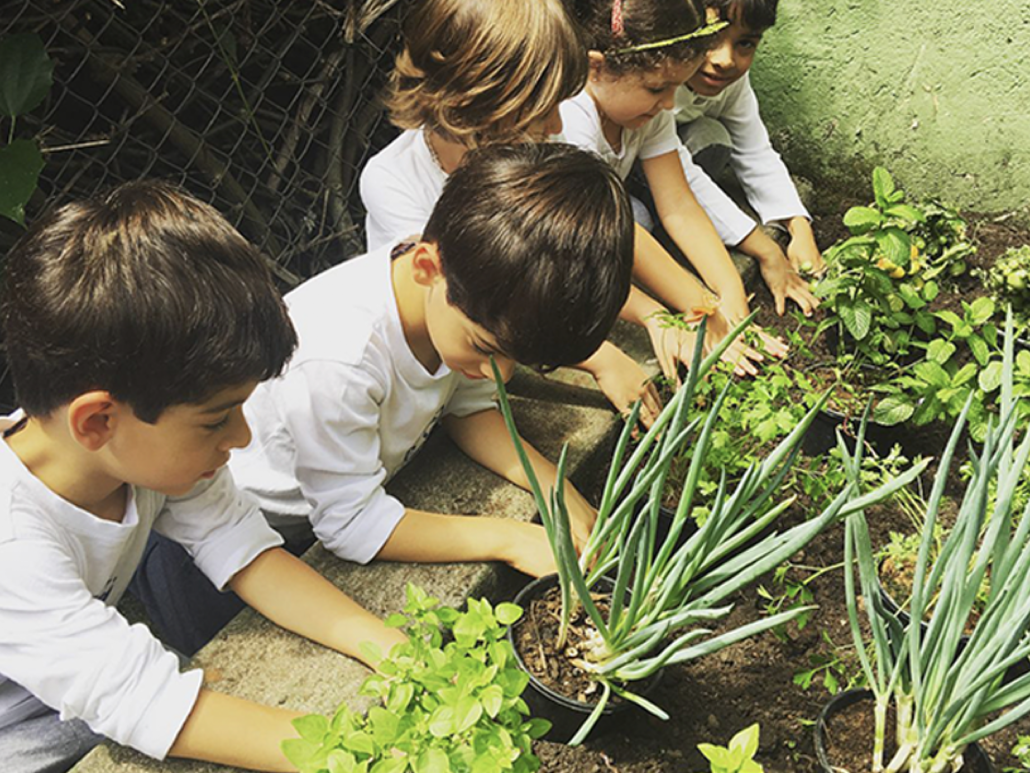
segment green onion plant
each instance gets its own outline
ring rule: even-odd
[[[581,556],[575,550],[562,485],[547,493],[542,490],[520,442],[499,370],[495,369],[501,408],[526,472],[555,557],[561,596],[561,626],[556,649],[561,652],[573,613],[581,606],[596,631],[593,645],[576,662],[602,686],[599,703],[569,744],[579,744],[597,721],[613,692],[666,720],[669,715],[630,687],[666,665],[691,661],[790,620],[812,608],[796,608],[716,633],[707,626],[729,614],[733,594],[783,562],[831,523],[889,496],[915,478],[925,464],[909,470],[867,494],[859,495],[852,480],[821,513],[780,533],[774,529],[775,520],[791,505],[792,499],[780,500],[781,485],[798,453],[801,439],[826,399],[825,395],[765,458],[754,459],[731,488],[724,473],[703,525],[685,540],[680,539],[698,492],[698,484],[726,390],[702,413],[692,416],[697,387],[733,340],[751,323],[750,317],[705,358],[697,347],[687,378],[631,452],[631,434],[636,425],[639,405],[631,412],[617,442],[595,522]],[[657,528],[661,495],[673,459],[682,453],[689,457],[681,495],[668,536],[660,540]],[[604,576],[615,578],[609,609],[603,613],[590,594]],[[567,446],[558,463],[558,481],[564,481]],[[704,322],[697,341],[704,341]]]
[[[867,682],[875,697],[873,772],[941,773],[959,769],[965,746],[996,732],[1030,712],[1030,673],[1008,681],[1006,671],[1030,655],[1030,639],[1025,635],[1030,624],[1030,504],[1017,513],[1012,502],[1030,456],[1030,431],[1016,444],[1018,413],[1013,395],[1013,337],[1010,311],[1004,348],[1001,413],[989,426],[981,448],[969,450],[971,473],[955,524],[936,557],[929,555],[948,471],[962,434],[970,402],[957,421],[942,457],[926,508],[907,622],[888,611],[882,604],[867,522],[861,509],[852,509],[845,527],[845,583],[850,625]],[[893,703],[896,713],[895,754],[885,759],[888,709]],[[989,592],[978,617],[971,615],[985,577],[989,577]],[[860,592],[871,641],[868,652],[860,626]],[[965,647],[959,642],[972,625]],[[988,497],[992,484],[996,486],[996,497]]]

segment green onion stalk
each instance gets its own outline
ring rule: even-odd
[[[601,684],[601,699],[569,744],[576,745],[587,737],[613,692],[666,720],[669,714],[631,689],[632,684],[648,678],[663,666],[693,660],[794,619],[812,607],[795,608],[715,634],[709,626],[731,612],[729,597],[797,552],[827,526],[888,497],[915,479],[927,462],[922,463],[863,495],[853,480],[821,513],[780,533],[774,523],[794,500],[781,498],[781,490],[805,433],[828,397],[824,394],[795,429],[763,458],[754,460],[732,488],[723,474],[703,525],[685,540],[680,539],[699,493],[698,485],[727,389],[700,415],[694,408],[696,389],[735,338],[753,321],[750,316],[705,357],[699,342],[687,378],[634,448],[629,447],[640,404],[631,411],[617,442],[592,529],[581,556],[576,553],[563,491],[568,446],[560,454],[556,489],[543,492],[520,442],[500,373],[495,366],[500,406],[531,486],[556,562],[561,598],[561,616],[556,651],[563,650],[573,613],[582,607],[596,632],[592,643],[576,664]],[[690,459],[672,525],[664,539],[658,538],[659,509],[672,462],[678,455]],[[603,576],[615,577],[607,613],[597,606],[590,592]],[[703,321],[696,339],[704,341]]]
[[[1011,310],[1007,318],[1000,415],[991,421],[981,449],[969,448],[972,475],[964,493],[956,521],[935,558],[930,549],[949,470],[964,428],[972,397],[959,417],[945,448],[925,511],[907,622],[885,608],[882,602],[868,527],[862,508],[852,509],[845,527],[845,586],[850,625],[861,665],[875,700],[873,772],[941,773],[958,770],[966,747],[1030,713],[1030,672],[1007,681],[1005,672],[1030,656],[1030,550],[1030,504],[1017,513],[1012,504],[1030,458],[1030,433],[1024,432],[1020,443],[1013,386],[1013,327]],[[892,702],[896,709],[895,754],[886,760],[887,712]],[[859,591],[864,605],[871,640],[868,654],[859,624]],[[976,610],[978,593],[987,577],[990,587],[982,608]],[[858,468],[849,460],[849,479],[857,481]],[[855,583],[856,565],[860,589]],[[993,484],[997,495],[989,496]]]

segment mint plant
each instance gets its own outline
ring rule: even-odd
[[[723,747],[707,743],[698,744],[698,750],[710,761],[710,773],[763,773],[764,768],[758,763],[753,758],[758,748],[759,736],[759,724],[755,723],[734,735],[727,747]]]
[[[547,733],[549,723],[541,719],[527,719],[528,709],[521,696],[529,677],[517,667],[514,652],[504,633],[521,615],[520,607],[506,602],[493,607],[487,600],[469,600],[464,613],[444,605],[409,583],[404,614],[390,615],[386,625],[404,628],[409,639],[378,664],[379,673],[366,678],[360,693],[379,700],[364,716],[342,705],[332,717],[310,714],[293,722],[300,737],[283,742],[283,754],[302,773],[491,773],[501,771],[532,773],[540,764],[531,752],[531,741]]]
[[[955,212],[935,204],[919,207],[905,202],[905,196],[885,169],[878,167],[873,172],[874,201],[868,206],[853,207],[846,212],[843,219],[853,236],[829,248],[825,256],[828,268],[825,278],[816,285],[814,293],[822,299],[826,315],[816,332],[837,329],[841,353],[860,357],[877,365],[886,365],[909,352],[911,340],[920,332],[929,336],[934,333],[935,323],[927,307],[939,294],[942,279],[965,272],[965,259],[974,249],[966,239],[965,225]]]

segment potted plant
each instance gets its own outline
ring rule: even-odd
[[[300,737],[283,742],[284,755],[302,773],[403,773],[407,771],[510,771],[514,773],[531,773],[539,769],[539,761],[531,754],[531,742],[549,729],[545,720],[526,718],[528,710],[521,696],[529,678],[515,666],[514,653],[505,637],[506,627],[518,619],[522,611],[510,602],[493,606],[486,600],[470,599],[464,612],[445,606],[416,586],[408,584],[405,614],[391,615],[386,623],[406,630],[408,642],[397,646],[378,665],[378,673],[366,678],[360,693],[378,699],[364,716],[342,705],[332,718],[311,714],[293,722]]]
[[[704,359],[697,348],[686,380],[627,459],[626,451],[638,412],[633,410],[617,443],[595,523],[581,556],[576,555],[561,484],[548,494],[542,490],[518,438],[502,380],[496,371],[501,408],[528,478],[557,562],[558,624],[554,641],[539,639],[534,644],[550,650],[553,658],[566,660],[596,685],[600,693],[570,744],[581,743],[604,712],[613,694],[665,719],[669,716],[639,693],[639,687],[664,666],[696,659],[795,618],[809,608],[796,608],[716,633],[706,626],[730,613],[733,594],[789,557],[833,521],[880,500],[916,477],[921,465],[861,497],[847,487],[818,515],[778,533],[775,521],[791,504],[790,498],[780,501],[780,490],[805,432],[823,401],[817,402],[801,422],[762,459],[752,463],[732,488],[723,479],[701,527],[678,547],[677,541],[694,502],[699,474],[704,464],[725,395],[725,388],[705,415],[687,419],[697,387],[734,337],[750,322],[750,318]],[[689,445],[689,463],[671,530],[659,540],[656,525],[659,501],[672,458]],[[585,622],[581,639],[568,648],[572,621],[581,611]],[[558,480],[562,482],[567,449],[560,455]],[[638,501],[648,500],[640,515],[634,515]],[[531,679],[529,696],[540,680]],[[698,341],[704,338],[703,321]]]
[[[845,585],[850,623],[872,703],[871,771],[934,773],[958,770],[967,747],[1030,712],[1030,673],[1006,681],[1008,669],[1030,656],[1030,639],[1025,635],[1030,624],[1030,507],[1015,513],[1012,498],[1030,459],[1030,432],[1016,448],[1015,437],[1020,427],[1012,389],[1013,351],[1011,316],[1005,341],[1000,418],[989,423],[981,453],[971,453],[972,473],[961,502],[958,518],[935,560],[930,559],[930,549],[949,467],[963,430],[969,406],[961,414],[945,450],[927,505],[910,602],[910,618],[905,621],[885,608],[879,593],[874,556],[864,515],[860,509],[848,516],[845,532]],[[832,771],[833,756],[825,750],[825,731],[836,715],[832,709],[816,724],[816,745],[824,770]],[[856,564],[869,634],[870,653],[859,624],[859,594],[854,580]],[[990,576],[990,588],[977,620],[970,624],[970,616],[985,577]],[[965,765],[973,767],[979,752],[972,748]],[[894,711],[894,731],[887,728],[889,711]],[[971,629],[964,648],[960,643],[967,627]],[[998,487],[990,507],[989,487]],[[927,613],[929,599],[936,597],[932,612]],[[850,694],[843,703],[863,697]]]

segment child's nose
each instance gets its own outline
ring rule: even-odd
[[[248,446],[253,436],[242,409],[242,405],[234,409],[230,420],[229,431],[225,436],[222,445],[222,450],[228,451],[235,448],[242,448]]]
[[[503,381],[507,383],[513,375],[515,367],[515,362],[509,358],[505,357],[497,357],[495,354],[494,359]],[[494,376],[492,368],[488,361],[483,367],[483,374],[492,380]]]
[[[733,63],[732,43],[728,40],[721,40],[707,53],[707,58],[710,65],[723,69],[731,67]]]
[[[675,106],[675,86],[664,91],[659,102],[659,105],[662,110],[672,110]]]

